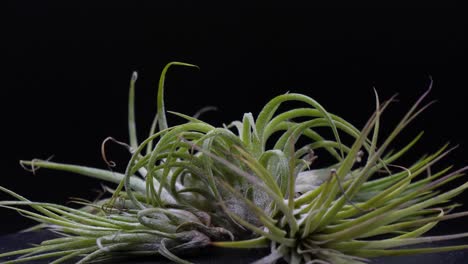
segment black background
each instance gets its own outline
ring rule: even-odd
[[[303,93],[316,99],[328,110],[345,118],[361,128],[374,109],[373,86],[383,100],[398,92],[399,100],[384,116],[383,130],[388,131],[409,107],[428,87],[430,75],[434,80],[434,88],[429,97],[439,101],[406,129],[403,136],[397,139],[394,146],[401,146],[422,130],[427,131],[422,141],[402,163],[411,162],[421,155],[435,150],[448,141],[461,145],[442,164],[460,167],[467,163],[468,146],[465,136],[468,130],[465,126],[467,112],[466,101],[467,51],[465,14],[458,8],[394,9],[333,9],[277,7],[260,9],[189,4],[117,5],[110,6],[53,4],[42,1],[16,1],[9,3],[7,23],[2,35],[4,64],[2,82],[2,152],[0,184],[34,200],[64,203],[71,197],[93,198],[100,186],[98,181],[66,173],[41,170],[35,176],[21,168],[18,163],[19,159],[46,158],[54,154],[54,161],[80,164],[106,168],[100,154],[100,144],[108,135],[127,142],[127,103],[128,85],[132,71],[138,71],[137,94],[137,120],[140,138],[146,135],[156,108],[156,89],[160,71],[169,61],[183,61],[198,65],[200,70],[181,67],[169,70],[166,85],[166,105],[169,110],[192,114],[206,105],[216,105],[220,111],[207,113],[203,118],[218,125],[240,118],[245,111],[257,114],[268,99],[288,91]],[[28,226],[33,222],[2,209],[0,233],[11,233]],[[124,149],[110,145],[109,154],[122,168],[129,156]],[[464,219],[441,225],[439,231],[467,231],[462,224]],[[465,202],[468,196],[463,194],[456,201]],[[0,199],[7,199],[6,195],[0,194]]]

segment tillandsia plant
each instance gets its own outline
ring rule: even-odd
[[[148,137],[140,143],[137,139],[134,108],[136,72],[131,79],[129,97],[129,144],[123,143],[110,138],[104,141],[102,149],[103,157],[109,168],[100,169],[41,160],[21,161],[21,165],[33,170],[44,168],[85,175],[116,184],[115,189],[107,188],[108,197],[85,203],[78,209],[51,203],[33,202],[5,188],[0,189],[17,200],[0,202],[1,207],[13,210],[40,223],[39,227],[48,229],[60,235],[33,247],[0,254],[0,258],[20,256],[3,263],[17,263],[49,258],[56,264],[71,260],[81,263],[110,260],[120,256],[144,256],[161,255],[177,263],[190,263],[181,256],[193,249],[205,247],[250,248],[270,247],[271,253],[255,262],[267,264],[282,261],[290,263],[365,263],[378,256],[404,255],[467,249],[468,245],[436,247],[401,247],[464,237],[468,237],[468,233],[426,237],[422,236],[440,221],[466,216],[468,212],[450,213],[457,205],[450,200],[468,188],[468,182],[444,192],[440,192],[440,187],[461,176],[468,167],[452,171],[450,167],[435,171],[434,165],[451,151],[446,144],[431,155],[422,156],[407,168],[394,163],[423,136],[419,135],[398,151],[387,151],[394,138],[415,118],[431,104],[422,105],[430,89],[420,97],[386,138],[378,138],[382,113],[395,98],[380,103],[376,92],[375,111],[360,131],[341,117],[328,112],[315,100],[302,94],[289,93],[277,96],[266,104],[256,118],[250,113],[246,113],[241,120],[222,127],[215,127],[194,117],[174,112],[166,112],[163,99],[165,76],[168,69],[173,65],[197,67],[187,63],[171,62],[162,71],[157,94],[157,112]],[[132,155],[124,173],[117,173],[110,168],[115,164],[106,158],[105,145],[110,140],[127,147]],[[277,113],[281,104],[296,100],[307,106]],[[186,121],[180,125],[168,126],[166,113],[181,117]],[[329,166],[321,167],[316,166],[317,153],[324,157]],[[342,138],[352,139],[351,144],[346,144]]]

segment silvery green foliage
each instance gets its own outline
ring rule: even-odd
[[[215,127],[195,117],[173,112],[167,112],[186,119],[185,123],[173,126],[168,125],[164,103],[165,72],[173,65],[197,67],[186,63],[172,62],[164,68],[160,79],[157,100],[157,112],[147,138],[142,141],[137,139],[134,105],[136,74],[132,76],[129,95],[129,145],[110,138],[103,142],[103,158],[110,168],[100,169],[43,160],[21,161],[22,165],[32,169],[47,168],[94,177],[117,185],[115,189],[107,188],[111,196],[94,202],[84,203],[80,209],[54,204],[33,202],[1,186],[1,190],[17,200],[0,202],[1,207],[14,210],[41,223],[37,228],[47,228],[63,236],[23,250],[0,253],[0,257],[21,256],[4,263],[18,263],[47,258],[54,258],[54,264],[74,259],[81,263],[108,260],[121,256],[138,256],[161,255],[177,263],[189,263],[179,256],[193,249],[209,246],[241,248],[270,247],[271,254],[255,262],[269,264],[284,258],[288,263],[364,263],[374,256],[403,255],[465,249],[468,245],[427,248],[402,249],[401,246],[467,237],[468,233],[428,237],[422,236],[440,221],[466,216],[467,212],[451,213],[458,205],[449,202],[468,187],[467,182],[445,192],[438,192],[439,187],[462,176],[467,167],[452,172],[450,168],[438,168],[435,164],[452,150],[445,146],[405,167],[395,164],[423,135],[418,135],[402,149],[392,152],[386,151],[398,134],[431,103],[421,106],[429,91],[421,96],[385,139],[379,138],[380,118],[393,99],[381,103],[376,95],[376,110],[361,131],[342,118],[329,112],[312,98],[301,94],[287,93],[276,97],[269,101],[257,116],[247,112],[241,119],[223,127]],[[132,155],[125,171],[120,173],[110,170],[114,163],[106,158],[105,144],[111,141],[126,146]],[[302,102],[305,106],[277,113],[280,105],[292,101]],[[332,166],[318,167],[314,162],[319,156]],[[323,129],[329,130],[333,136],[328,138],[320,134]],[[343,142],[341,138],[344,134],[352,138],[351,142]]]

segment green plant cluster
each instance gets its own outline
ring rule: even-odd
[[[157,100],[157,113],[148,137],[139,143],[135,122],[134,104],[136,72],[131,79],[129,98],[129,127],[130,141],[128,145],[110,138],[103,143],[103,157],[109,169],[100,169],[43,160],[21,161],[22,165],[32,169],[45,168],[80,174],[117,184],[115,189],[106,188],[112,196],[89,203],[78,209],[56,204],[33,202],[3,187],[0,190],[11,195],[16,200],[0,202],[0,207],[11,209],[40,223],[37,228],[45,228],[57,233],[61,236],[32,247],[12,252],[0,253],[0,258],[19,256],[3,263],[18,263],[47,258],[53,259],[52,263],[61,263],[73,259],[80,263],[109,260],[121,257],[161,255],[177,263],[191,263],[183,259],[183,254],[197,248],[210,247],[248,248],[269,247],[272,253],[254,263],[268,264],[283,260],[289,263],[366,263],[371,258],[380,256],[403,255],[466,249],[468,245],[440,247],[402,247],[465,237],[468,233],[426,237],[422,236],[440,221],[466,216],[468,212],[450,213],[457,205],[450,200],[468,188],[468,182],[444,192],[439,191],[440,187],[463,175],[467,167],[452,172],[451,167],[436,170],[433,166],[450,152],[447,145],[428,155],[420,157],[411,166],[405,167],[394,164],[421,138],[422,132],[400,150],[389,151],[392,142],[407,125],[431,104],[422,105],[430,89],[420,97],[386,138],[379,138],[379,130],[382,114],[394,99],[380,103],[376,92],[375,111],[361,130],[337,115],[328,112],[315,100],[305,95],[292,93],[280,95],[268,102],[257,116],[246,112],[241,120],[222,127],[216,127],[197,118],[174,112],[166,112],[163,99],[166,71],[173,65],[197,67],[186,63],[172,62],[165,67],[160,78]],[[126,146],[132,155],[124,173],[119,173],[110,169],[114,164],[105,156],[105,143],[110,140]],[[186,120],[183,124],[168,126],[166,113],[174,114]],[[280,106],[291,101],[303,103],[304,107],[279,112]],[[317,153],[322,153],[329,166],[316,167]],[[352,139],[349,145],[342,138]]]

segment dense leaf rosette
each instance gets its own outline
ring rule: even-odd
[[[464,174],[465,168],[453,171],[449,168],[435,169],[434,165],[451,151],[445,146],[416,160],[411,166],[403,167],[395,164],[423,135],[418,135],[401,150],[387,151],[392,142],[403,129],[430,104],[421,105],[429,90],[421,96],[386,138],[379,140],[379,129],[382,113],[392,103],[393,98],[381,104],[376,93],[376,110],[360,131],[341,117],[328,112],[312,98],[301,94],[288,93],[273,98],[256,117],[247,112],[241,120],[222,127],[216,127],[193,117],[169,111],[187,121],[179,125],[168,126],[163,99],[165,76],[168,69],[174,65],[197,67],[186,63],[174,62],[167,65],[162,72],[158,90],[157,113],[148,137],[139,144],[136,135],[134,101],[136,73],[132,76],[129,97],[129,145],[110,138],[103,142],[103,157],[109,166],[106,170],[42,160],[21,161],[22,165],[32,169],[45,168],[65,171],[97,178],[118,185],[115,189],[106,188],[111,195],[77,209],[55,204],[33,202],[5,188],[0,189],[14,197],[16,201],[1,201],[0,206],[14,210],[41,223],[38,227],[49,229],[63,236],[23,250],[1,253],[0,257],[21,256],[4,263],[19,263],[45,258],[54,258],[53,264],[72,259],[82,263],[126,256],[162,255],[178,263],[189,263],[179,257],[192,249],[208,246],[240,248],[271,247],[271,254],[255,262],[268,264],[283,259],[290,263],[362,263],[373,257],[466,249],[468,245],[428,248],[400,248],[403,246],[466,237],[468,233],[429,237],[421,236],[441,221],[464,216],[468,213],[450,213],[456,206],[449,201],[468,187],[468,182],[442,193],[439,187]],[[125,172],[117,173],[110,169],[114,164],[105,157],[105,144],[111,140],[127,147],[132,155]],[[280,106],[291,101],[302,103],[303,107],[278,112]],[[316,166],[319,154],[321,163],[329,165],[320,167]]]

